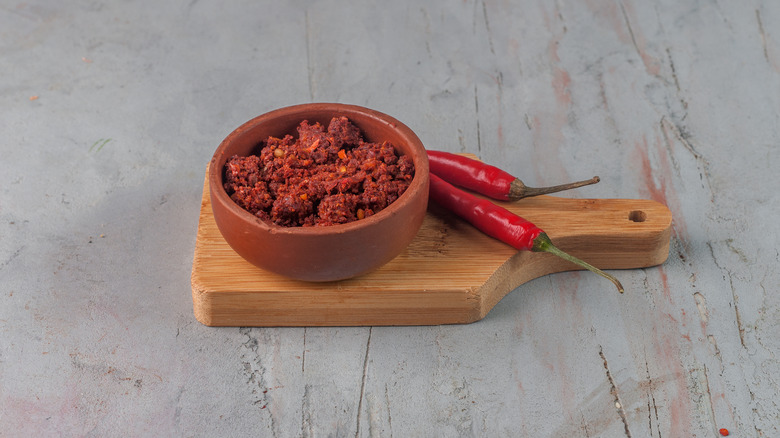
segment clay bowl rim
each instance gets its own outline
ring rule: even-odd
[[[427,187],[426,183],[429,167],[426,149],[417,135],[406,125],[393,117],[381,112],[357,105],[336,103],[307,103],[279,108],[254,117],[233,130],[220,144],[215,151],[210,162],[208,172],[210,196],[219,198],[232,215],[238,216],[243,222],[257,227],[261,231],[277,234],[308,236],[339,234],[370,227],[380,221],[395,214],[405,204],[411,201],[412,197]],[[245,135],[253,129],[276,118],[300,114],[299,122],[307,119],[307,115],[313,112],[320,113],[324,112],[333,113],[333,116],[342,115],[358,114],[369,119],[369,123],[379,123],[399,132],[400,136],[409,139],[408,148],[418,150],[416,157],[409,153],[415,166],[415,174],[409,186],[401,196],[388,206],[375,214],[365,218],[342,224],[306,227],[285,227],[261,219],[242,208],[229,197],[223,186],[224,165],[228,158],[224,152],[236,138]],[[363,132],[363,126],[367,122],[350,120]],[[393,144],[398,151],[400,145]],[[297,132],[289,133],[297,137]],[[378,139],[371,139],[373,143]]]

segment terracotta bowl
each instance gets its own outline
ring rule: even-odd
[[[329,103],[312,103],[282,108],[259,116],[243,124],[225,138],[218,147],[210,163],[208,174],[210,195],[214,217],[221,233],[229,245],[246,260],[263,269],[291,278],[308,281],[332,281],[350,278],[372,271],[387,263],[403,251],[416,235],[426,213],[428,197],[429,173],[427,154],[422,143],[412,130],[394,118],[373,110],[357,106]],[[227,160],[234,155],[245,156],[259,152],[259,144],[269,136],[282,137],[286,134],[297,135],[296,127],[304,120],[321,123],[326,127],[333,116],[346,116],[361,130],[366,141],[374,142],[389,141],[404,154],[411,157],[415,165],[415,176],[407,190],[394,202],[376,214],[350,223],[319,227],[282,227],[262,220],[243,209],[230,199],[223,186],[224,166]]]

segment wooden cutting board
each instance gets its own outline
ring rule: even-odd
[[[507,294],[524,283],[546,274],[578,269],[575,265],[545,253],[520,252],[479,232],[470,225],[432,203],[418,235],[402,254],[378,270],[360,277],[337,282],[311,283],[288,279],[253,266],[233,251],[222,237],[213,218],[207,184],[204,188],[191,278],[194,313],[197,320],[208,326],[351,326],[374,325],[428,325],[470,323],[482,319]],[[540,196],[502,205],[534,223],[545,231],[559,248],[602,269],[628,269],[654,266],[663,263],[668,257],[672,216],[666,206],[649,200],[605,199],[574,199],[549,196]],[[597,285],[606,293],[618,293],[612,283],[603,279]]]

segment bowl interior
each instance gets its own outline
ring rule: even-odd
[[[354,228],[367,226],[392,213],[409,197],[427,187],[425,183],[428,172],[428,162],[426,152],[419,138],[407,127],[396,119],[373,110],[356,106],[340,104],[303,104],[273,111],[257,117],[242,125],[230,134],[220,145],[211,161],[209,172],[211,194],[227,201],[229,210],[262,228],[272,229],[277,233],[316,234],[336,232],[342,233]],[[333,117],[345,116],[360,129],[365,141],[378,142],[388,141],[394,145],[399,153],[407,155],[412,159],[415,165],[415,176],[406,191],[394,202],[374,215],[358,221],[322,227],[283,227],[260,219],[240,207],[230,199],[223,187],[224,167],[227,160],[234,155],[245,156],[259,153],[262,146],[261,142],[270,136],[279,137],[290,135],[297,139],[297,127],[304,119],[312,124],[317,122],[327,127]]]

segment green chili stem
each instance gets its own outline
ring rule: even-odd
[[[541,233],[534,239],[533,244],[532,251],[541,252],[545,252],[553,254],[561,258],[576,264],[609,280],[615,284],[619,292],[623,293],[624,289],[621,283],[613,276],[581,260],[566,253],[555,246],[554,245],[546,233]]]
[[[509,195],[509,199],[515,201],[524,198],[559,192],[597,183],[601,180],[598,176],[594,176],[592,179],[565,184],[547,187],[537,188],[526,186],[521,180],[516,179],[510,184]]]

